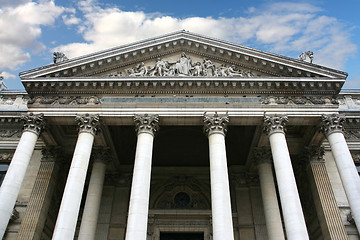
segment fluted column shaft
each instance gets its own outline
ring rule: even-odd
[[[137,143],[131,190],[129,208],[127,223],[126,235],[125,240],[146,240],[147,236],[148,209],[149,205],[150,187],[151,170],[154,134],[157,132],[159,119],[157,115],[135,115],[134,120],[136,125],[137,137]]]
[[[213,116],[204,115],[204,130],[208,137],[209,141],[210,172],[211,188],[212,217],[213,227],[213,240],[224,240],[222,239],[230,240],[234,238],[232,215],[231,205],[229,184],[226,153],[225,140],[226,126],[228,122],[228,116],[223,116],[221,117],[216,114]]]
[[[100,159],[106,157],[106,152],[100,150],[100,151],[96,153],[95,159],[94,161],[90,179],[85,205],[80,228],[78,240],[94,240],[95,236],[98,218],[100,207],[101,200],[106,167],[105,160],[107,159]]]
[[[303,160],[307,169],[308,175],[313,184],[310,184],[315,202],[315,206],[317,210],[317,213],[322,231],[324,239],[349,240],[349,238],[342,220],[339,208],[336,201],[335,197],[328,174],[326,169],[325,162],[323,156],[325,152],[322,147],[312,146],[308,146],[303,153]]]
[[[0,239],[2,239],[4,235],[9,221],[13,211],[20,189],[22,183],[35,146],[43,125],[43,114],[38,114],[36,115],[31,113],[22,116],[22,120],[25,121],[23,132],[8,169],[0,189]]]
[[[305,221],[299,196],[288,149],[284,131],[285,125],[287,118],[286,116],[268,116],[266,115],[264,120],[265,122],[265,130],[267,134],[269,134],[270,143],[278,186],[285,225],[287,239],[292,240],[304,240],[309,239]]]
[[[276,191],[272,169],[271,158],[271,152],[269,148],[254,148],[254,154],[256,158],[258,168],[261,190],[264,209],[264,212],[267,230],[269,240],[285,240],[281,218],[279,206]]]
[[[74,237],[80,206],[85,181],[91,152],[95,134],[97,130],[99,119],[97,115],[91,115],[88,114],[76,116],[79,126],[79,133],[73,157],[70,168],[61,203],[52,239],[60,240],[69,239],[73,239]]]
[[[346,195],[350,205],[351,213],[355,222],[358,231],[360,234],[360,181],[358,173],[350,152],[343,133],[343,126],[342,126],[344,119],[338,115],[335,114],[331,115],[322,115],[322,130],[329,142],[333,156],[337,166],[338,171],[344,187]]]

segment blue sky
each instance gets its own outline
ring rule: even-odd
[[[108,0],[104,1],[88,0],[79,1],[71,0],[0,0],[0,74],[5,77],[5,82],[9,89],[23,89],[17,73],[52,63],[52,51],[62,51],[70,58],[156,36],[183,29],[193,32],[226,40],[246,46],[294,58],[304,51],[310,50],[314,52],[314,63],[350,73],[344,88],[360,88],[360,19],[359,15],[360,0],[320,0],[274,1],[270,0],[198,1],[183,0],[179,1],[141,0]]]

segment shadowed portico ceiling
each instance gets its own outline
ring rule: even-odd
[[[164,59],[170,62],[178,59],[183,52],[193,59],[193,65],[197,62],[203,62],[205,58],[213,61],[215,65],[234,66],[239,69],[246,71],[250,70],[253,74],[253,77],[290,77],[299,78],[303,77],[320,78],[334,78],[345,79],[347,74],[343,72],[294,59],[250,48],[224,41],[184,31],[180,31],[173,33],[129,44],[65,61],[20,73],[20,76],[24,83],[36,78],[69,78],[73,79],[90,77],[95,79],[99,78],[116,77],[129,77],[128,71],[143,62],[149,67],[153,66],[158,58]],[[118,76],[120,71],[122,75]]]

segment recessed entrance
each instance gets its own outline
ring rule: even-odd
[[[204,240],[204,233],[160,233],[160,240]]]

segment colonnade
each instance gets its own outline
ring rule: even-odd
[[[264,115],[264,132],[269,136],[272,159],[276,177],[287,239],[294,240],[309,239],[285,136],[285,127],[288,118],[284,115]],[[159,116],[146,114],[134,116],[137,135],[137,143],[127,223],[126,240],[146,240],[150,189],[151,164],[152,160],[153,140],[159,128]],[[234,239],[226,152],[225,145],[225,136],[229,120],[228,116],[221,116],[216,115],[204,115],[204,131],[208,138],[209,142],[211,192],[213,235],[213,240]],[[79,133],[52,239],[73,239],[75,233],[83,190],[87,173],[95,135],[99,129],[99,115],[84,114],[76,117],[79,127]],[[43,114],[35,115],[30,113],[24,117],[25,123],[24,130],[0,190],[0,238],[3,237],[18,195],[29,162],[37,140],[43,125]],[[328,139],[339,171],[355,222],[359,231],[360,223],[360,180],[342,132],[342,119],[337,115],[325,115],[322,120],[322,130]],[[264,206],[264,210],[269,239],[285,239],[272,171],[271,157],[268,151],[267,157],[261,157],[267,161],[258,161],[258,168]],[[78,239],[95,239],[96,221],[98,215],[106,165],[101,156],[94,162]]]

